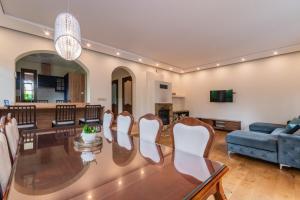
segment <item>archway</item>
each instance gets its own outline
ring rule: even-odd
[[[121,112],[123,111],[127,111],[132,114],[134,113],[135,109],[135,77],[132,71],[126,67],[121,66],[123,67],[118,67],[112,71],[112,77],[112,112],[116,115]]]
[[[16,60],[16,93],[16,102],[31,102],[46,103],[69,102],[86,102],[88,93],[87,89],[88,69],[79,61],[67,61],[60,57],[55,52],[49,51],[36,51],[32,52],[28,52],[19,56]]]

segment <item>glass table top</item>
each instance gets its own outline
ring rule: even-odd
[[[80,130],[74,128],[28,131],[24,132],[24,142],[22,142],[13,173],[13,178],[8,197],[10,200],[20,199],[25,200],[44,199],[177,199],[188,198],[192,196],[200,190],[224,168],[224,164],[173,149],[169,147],[148,142],[121,132],[117,132],[109,129],[99,133],[98,137],[102,139],[101,144],[89,151],[85,149],[78,148],[74,142],[80,134]]]

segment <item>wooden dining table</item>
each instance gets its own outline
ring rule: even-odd
[[[165,146],[141,140],[137,137],[109,129],[103,131],[96,136],[99,144],[86,148],[78,145],[81,130],[77,127],[22,131],[22,139],[17,157],[13,167],[12,176],[8,189],[7,200],[30,200],[91,199],[194,199],[205,199],[212,194],[217,199],[226,199],[222,186],[222,177],[228,172],[228,167],[221,163]]]

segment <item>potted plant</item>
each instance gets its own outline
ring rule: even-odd
[[[87,143],[91,143],[95,140],[96,136],[96,128],[92,127],[90,127],[90,126],[86,124],[85,126],[84,124],[83,130],[81,134],[81,136],[84,142]]]

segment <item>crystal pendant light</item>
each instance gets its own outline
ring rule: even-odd
[[[58,54],[62,57],[67,60],[73,60],[77,59],[80,55],[82,50],[81,43],[80,25],[79,24],[76,18],[71,14],[66,12],[67,13],[62,13],[57,16],[55,23],[55,29],[54,38],[55,48]]]

